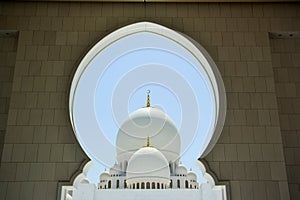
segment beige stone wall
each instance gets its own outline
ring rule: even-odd
[[[59,181],[69,181],[86,157],[82,152],[73,134],[68,117],[68,92],[72,76],[78,62],[91,45],[108,33],[117,28],[130,23],[146,20],[161,24],[187,34],[204,46],[216,62],[223,77],[227,93],[228,103],[227,119],[220,140],[211,153],[205,158],[210,168],[220,181],[227,180],[230,186],[229,193],[232,199],[283,199],[289,199],[289,195],[276,96],[268,31],[300,31],[300,6],[296,4],[204,4],[98,3],[11,3],[2,2],[0,6],[0,30],[14,29],[19,31],[15,70],[8,119],[7,131],[0,172],[0,199],[56,199]]]
[[[295,39],[272,39],[271,41],[273,66],[275,83],[279,113],[280,124],[283,141],[284,153],[285,155],[286,167],[291,198],[295,200],[300,199],[300,127],[300,38]]]

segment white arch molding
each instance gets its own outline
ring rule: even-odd
[[[99,146],[96,141],[106,140],[104,135],[99,136],[96,132],[101,132],[101,128],[98,124],[98,120],[95,114],[95,89],[97,86],[99,74],[104,73],[105,68],[100,70],[96,68],[92,68],[93,61],[103,54],[108,49],[118,42],[138,34],[145,33],[163,38],[178,46],[179,48],[184,49],[184,53],[189,54],[192,63],[196,63],[197,68],[204,77],[205,83],[209,88],[211,97],[213,101],[213,108],[212,121],[208,127],[203,144],[199,148],[200,155],[195,156],[195,161],[200,157],[205,157],[212,149],[216,143],[221,133],[225,121],[226,109],[226,95],[224,85],[221,76],[215,63],[206,50],[197,42],[188,36],[157,24],[148,22],[141,22],[132,24],[119,29],[111,33],[102,39],[95,45],[90,50],[81,61],[74,75],[70,90],[69,103],[69,111],[72,127],[77,138],[81,146],[88,156],[94,161],[104,160],[110,158],[99,158],[99,154],[96,153],[97,149],[102,148],[102,150],[109,149],[110,144],[106,144]],[[197,161],[203,176],[209,184],[209,186],[202,186],[210,189],[219,190],[222,194],[222,199],[226,199],[226,193],[225,189],[221,187],[217,189],[211,176],[207,174],[201,162]],[[104,66],[110,64],[119,57],[129,51],[128,49],[124,50],[120,48],[117,53],[113,52],[108,56],[100,61]],[[79,183],[85,183],[87,171],[82,175],[74,180],[83,180]],[[84,87],[84,80],[94,87],[92,89]],[[176,49],[167,49],[176,55],[180,54]],[[86,77],[88,69],[90,70],[88,80]],[[141,46],[136,46],[132,49],[141,49]],[[87,142],[86,138],[95,138]],[[169,47],[160,47],[163,49]],[[81,105],[90,105],[84,107]],[[77,181],[74,186],[78,184]],[[176,91],[171,91],[175,93]]]
[[[205,157],[212,149],[216,143],[221,133],[225,121],[226,111],[226,94],[222,78],[216,65],[206,50],[197,42],[188,36],[157,24],[148,22],[139,22],[119,29],[113,32],[101,40],[94,46],[91,49],[81,61],[77,69],[72,82],[70,91],[69,104],[70,117],[73,129],[77,138],[80,133],[79,133],[74,121],[74,98],[77,91],[77,87],[81,77],[93,59],[101,53],[107,47],[117,41],[128,36],[143,32],[156,34],[158,35],[176,42],[193,55],[203,67],[208,77],[213,90],[213,94],[215,99],[215,104],[216,110],[215,119],[208,135],[208,142],[205,147],[203,153],[198,157]]]

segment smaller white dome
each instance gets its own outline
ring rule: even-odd
[[[127,182],[133,182],[148,181],[153,180],[151,181],[169,182],[170,180],[170,172],[168,162],[167,160],[162,153],[155,148],[151,147],[143,147],[134,153],[130,159],[128,163],[127,171],[126,176]]]
[[[100,180],[107,180],[110,176],[109,172],[107,171],[103,171],[105,172],[101,173],[100,178]]]
[[[179,164],[179,165],[176,169],[176,174],[179,175],[186,175],[187,174],[187,170],[185,166],[181,164]]]
[[[187,175],[187,179],[192,180],[197,180],[197,176],[196,173],[191,170],[189,171],[188,171]]]

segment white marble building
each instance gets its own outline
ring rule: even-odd
[[[131,189],[164,189],[169,188],[194,189],[198,189],[197,175],[192,171],[188,171],[184,165],[179,162],[180,156],[180,138],[176,126],[167,114],[156,108],[150,106],[150,97],[148,93],[148,99],[147,106],[137,110],[131,114],[125,121],[119,130],[116,141],[117,151],[117,163],[111,167],[109,171],[104,171],[100,176],[99,189],[122,189],[126,188]]]
[[[185,166],[180,161],[180,136],[176,127],[170,117],[159,109],[151,106],[149,92],[148,94],[146,107],[141,108],[132,113],[128,117],[119,129],[116,142],[117,157],[117,161],[108,171],[106,170],[100,174],[98,186],[97,187],[86,178],[86,170],[76,178],[72,187],[68,187],[63,188],[62,199],[77,200],[97,200],[108,199],[112,200],[125,199],[165,199],[176,199],[180,200],[187,199],[212,199],[221,200],[226,199],[226,191],[225,186],[215,186],[214,182],[211,176],[205,173],[205,169],[201,162],[197,161],[199,165],[204,177],[208,181],[199,185],[196,173],[191,170],[187,170]]]

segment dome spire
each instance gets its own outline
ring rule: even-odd
[[[145,147],[152,147],[150,143],[150,137],[148,135],[147,140],[147,146]]]
[[[148,90],[147,91],[147,103],[146,107],[150,107],[150,92],[152,91]]]

